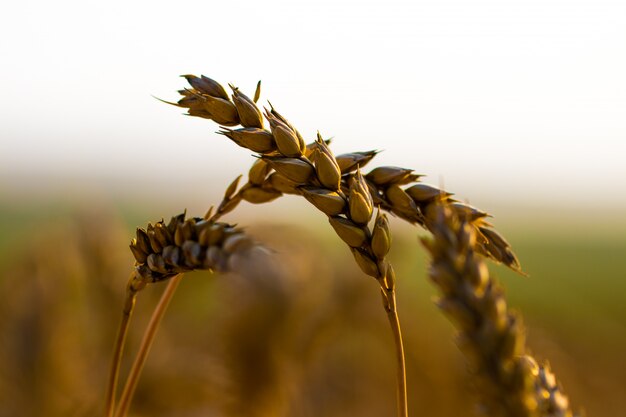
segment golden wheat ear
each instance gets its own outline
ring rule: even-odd
[[[524,326],[520,315],[508,310],[503,291],[491,276],[481,256],[480,237],[468,218],[461,216],[450,204],[442,203],[432,208],[432,239],[421,239],[432,258],[429,271],[430,280],[438,287],[441,295],[436,304],[450,319],[458,330],[457,343],[467,360],[470,370],[475,378],[482,407],[489,416],[529,416],[546,417],[551,416],[570,417],[574,415],[567,399],[547,364],[541,365],[530,355],[526,346]]]
[[[304,186],[317,186],[316,181],[323,182],[324,188],[339,192],[348,189],[349,174],[371,161],[379,151],[355,152],[329,158],[317,156],[328,153],[320,149],[319,138],[314,142],[314,146],[306,145],[300,132],[268,101],[270,108],[263,113],[270,125],[270,130],[262,129],[251,131],[241,121],[241,117],[231,120],[233,126],[242,123],[242,129],[225,129],[219,133],[228,137],[240,146],[258,153],[277,175],[270,175],[271,179],[259,184],[251,184],[251,188],[262,188],[264,192],[249,192],[250,202],[258,204],[273,200],[282,194],[303,194],[298,188]],[[487,213],[453,199],[453,194],[420,182],[422,175],[414,173],[412,169],[390,166],[384,166],[373,169],[365,175],[375,205],[409,222],[430,229],[429,206],[439,201],[447,201],[460,215],[467,216],[480,237],[477,250],[497,263],[501,263],[524,276],[521,264],[507,241],[486,221]],[[177,105],[188,108],[188,115],[212,119],[219,123],[218,118],[212,116],[210,111],[199,98],[218,97],[217,93],[199,85],[197,76],[186,76],[192,88],[178,91],[183,96]],[[340,189],[336,191],[331,183],[335,177],[327,178],[329,161],[338,165],[342,180]],[[257,114],[256,93],[255,100],[247,100],[245,104],[251,106],[251,111]],[[220,84],[208,78],[214,84],[223,89]],[[260,95],[260,81],[256,89]],[[239,90],[231,86],[237,94]],[[316,175],[311,174],[312,167]],[[231,103],[235,108],[237,103]]]

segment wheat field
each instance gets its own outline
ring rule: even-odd
[[[133,416],[268,415],[341,415],[351,411],[369,415],[394,415],[394,374],[383,371],[380,362],[394,359],[385,319],[379,310],[379,297],[363,278],[347,250],[343,250],[318,218],[307,216],[320,229],[303,227],[294,220],[249,226],[250,233],[278,252],[292,274],[244,280],[232,275],[211,278],[206,271],[190,274],[183,280],[155,341],[133,404]],[[0,416],[100,415],[105,381],[131,254],[125,246],[135,227],[147,216],[143,209],[132,206],[85,209],[79,212],[58,206],[45,210],[2,204],[2,294],[11,294],[2,307]],[[546,237],[545,229],[521,232],[511,223],[506,230],[531,278],[524,279],[501,268],[492,268],[505,286],[510,304],[523,312],[531,348],[536,355],[549,360],[575,406],[584,406],[588,415],[619,415],[624,407],[625,367],[619,356],[625,347],[623,294],[624,242],[609,236],[573,239],[556,230]],[[452,341],[453,328],[431,302],[436,290],[426,281],[426,258],[415,237],[415,230],[392,222],[396,239],[390,256],[400,275],[412,278],[400,281],[399,307],[403,320],[410,400],[420,406],[412,411],[437,416],[472,415],[474,398],[463,358]],[[145,293],[136,313],[134,330],[129,337],[128,352],[134,352],[160,289]],[[295,238],[303,233],[311,237],[306,241]],[[327,258],[328,265],[315,261]]]
[[[258,155],[246,177],[221,186],[225,196],[202,217],[174,216],[170,223],[155,221],[131,234],[131,227],[146,224],[147,210],[127,204],[73,211],[62,205],[39,211],[10,201],[2,202],[1,286],[7,297],[0,323],[3,337],[0,347],[0,415],[101,415],[113,340],[125,297],[127,317],[134,313],[126,354],[151,346],[143,372],[130,390],[125,389],[117,415],[227,416],[340,415],[353,411],[363,415],[584,415],[618,415],[624,408],[625,366],[619,355],[626,345],[623,299],[626,243],[612,227],[574,230],[576,223],[521,225],[504,218],[506,241],[484,212],[425,182],[409,168],[366,166],[378,151],[333,155],[332,144],[320,135],[307,146],[297,129],[270,105],[263,113],[257,105],[260,84],[252,99],[231,85],[232,96],[210,78],[187,75],[191,88],[179,91],[183,97],[177,104],[188,109],[190,115],[210,119],[223,126],[219,133]],[[169,294],[168,281],[180,286],[154,340],[141,343],[141,334],[161,294]],[[268,205],[278,205],[291,198],[291,214],[262,221]],[[120,375],[133,374],[129,358],[122,358]],[[132,234],[131,252],[124,248]],[[453,321],[457,334],[441,310]]]

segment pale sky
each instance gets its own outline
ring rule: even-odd
[[[444,184],[463,198],[590,206],[599,203],[626,204],[626,1],[492,0],[384,1],[197,1],[175,2],[143,1],[37,1],[5,2],[0,11],[0,92],[0,190],[32,189],[35,183],[44,189],[91,189],[159,192],[159,187],[221,187],[249,166],[251,153],[214,134],[218,127],[210,121],[185,117],[179,109],[156,102],[151,95],[177,100],[176,90],[186,85],[180,74],[202,73],[224,83],[232,82],[251,95],[257,79],[263,81],[262,103],[268,99],[311,140],[318,128],[324,136],[333,136],[335,153],[357,150],[384,149],[376,164],[407,166],[428,175],[427,182]]]

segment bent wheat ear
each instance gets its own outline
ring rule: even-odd
[[[423,239],[423,243],[432,257],[429,273],[431,280],[441,290],[441,297],[437,302],[438,307],[448,316],[458,329],[458,345],[466,357],[471,371],[476,378],[482,404],[488,415],[507,417],[545,417],[552,416],[573,417],[568,401],[547,365],[539,365],[528,353],[525,343],[525,333],[520,316],[508,311],[502,290],[491,276],[480,255],[479,237],[476,229],[471,223],[471,217],[463,216],[449,204],[442,203],[432,207],[430,228],[433,234],[433,239]]]
[[[334,156],[325,142],[321,145],[319,133],[317,142],[305,147],[301,135],[286,118],[276,111],[270,102],[270,110],[265,114],[273,131],[254,132],[259,135],[258,139],[248,139],[246,128],[234,130],[225,128],[221,133],[229,137],[238,144],[261,154],[269,164],[279,175],[270,174],[271,180],[263,184],[263,189],[276,191],[271,197],[266,191],[262,197],[253,197],[246,199],[254,204],[272,200],[282,193],[301,194],[296,185],[321,186],[332,191],[350,191],[349,175],[372,160],[379,151],[355,152]],[[477,250],[494,261],[503,264],[516,271],[523,274],[520,263],[508,242],[497,233],[486,220],[487,213],[453,199],[452,194],[430,185],[419,182],[420,175],[414,173],[411,169],[392,166],[384,166],[373,169],[365,175],[365,180],[370,191],[373,204],[411,223],[430,229],[429,206],[442,200],[448,202],[459,215],[467,216],[480,237]],[[176,105],[188,108],[189,115],[217,120],[206,113],[207,108],[203,103],[203,95],[224,99],[217,89],[219,84],[212,80],[209,84],[201,84],[195,76],[185,76],[193,88],[178,91],[183,97]],[[355,207],[364,208],[363,204],[356,204],[360,197],[354,193],[352,200]],[[354,220],[362,223],[364,219],[356,211]],[[341,181],[338,190],[336,184],[338,168]],[[242,200],[240,198],[231,204],[235,206]],[[316,172],[310,172],[313,165]]]

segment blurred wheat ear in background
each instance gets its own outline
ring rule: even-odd
[[[448,206],[432,207],[434,220],[432,227],[434,238],[421,240],[432,256],[429,274],[431,279],[440,289],[442,296],[437,302],[438,307],[451,318],[459,330],[457,344],[467,358],[470,370],[476,378],[476,392],[481,398],[482,411],[487,415],[504,417],[549,416],[573,417],[568,401],[547,364],[538,365],[535,359],[528,354],[521,317],[508,311],[502,290],[490,276],[487,268],[476,249],[476,233],[467,221],[455,215]]]

